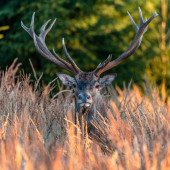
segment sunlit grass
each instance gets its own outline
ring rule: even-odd
[[[142,93],[140,88],[133,84],[131,90],[130,86],[122,90],[118,87],[114,88],[110,87],[108,91],[110,95],[108,100],[110,107],[107,114],[109,118],[104,118],[98,113],[96,118],[92,122],[96,129],[96,134],[88,134],[86,124],[81,125],[86,128],[81,128],[79,121],[77,125],[74,124],[74,99],[70,90],[62,90],[53,98],[49,97],[54,86],[53,83],[43,87],[39,86],[40,79],[36,79],[35,83],[30,83],[30,77],[23,74],[22,73],[13,87],[9,86],[8,74],[3,74],[1,78],[0,91],[0,169],[6,170],[19,169],[39,169],[43,170],[50,169],[78,169],[115,169],[127,169],[131,170],[142,169],[161,169],[165,170],[170,168],[170,125],[169,127],[170,113],[169,107],[170,101],[170,97],[165,104],[156,87],[152,89],[146,80],[144,94]]]

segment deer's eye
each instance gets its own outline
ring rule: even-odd
[[[76,88],[76,84],[73,84],[73,87]]]
[[[95,87],[95,88],[99,88],[99,87],[98,83]]]

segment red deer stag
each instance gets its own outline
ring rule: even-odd
[[[143,34],[147,31],[147,26],[158,14],[155,12],[148,21],[146,17],[144,21],[141,10],[139,7],[140,23],[140,27],[137,26],[134,21],[130,14],[127,12],[132,23],[136,31],[136,35],[127,50],[116,59],[111,61],[112,56],[110,54],[108,57],[102,64],[99,64],[95,70],[91,72],[83,72],[76,64],[72,59],[68,53],[64,41],[64,37],[62,42],[64,53],[70,63],[67,62],[58,56],[53,49],[53,54],[49,51],[45,43],[45,38],[47,34],[51,29],[56,20],[56,18],[47,30],[45,30],[46,25],[51,21],[49,19],[41,28],[39,37],[34,33],[34,17],[35,13],[34,12],[31,21],[30,28],[27,28],[21,21],[21,26],[27,31],[29,35],[33,38],[35,46],[38,52],[45,58],[51,61],[57,66],[62,68],[74,74],[75,76],[74,78],[64,73],[57,73],[57,75],[64,85],[73,87],[75,94],[75,112],[85,116],[86,115],[85,121],[87,121],[88,131],[89,132],[93,130],[93,126],[90,121],[97,115],[96,111],[100,112],[103,117],[106,117],[106,109],[100,93],[101,89],[110,85],[116,77],[118,75],[115,73],[109,74],[101,78],[100,79],[100,75],[104,72],[114,67],[124,60],[132,55],[138,48],[141,42]]]

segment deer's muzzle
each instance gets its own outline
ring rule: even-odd
[[[89,107],[91,105],[92,101],[91,95],[87,93],[85,94],[79,94],[78,97],[78,104],[80,104],[80,106]]]

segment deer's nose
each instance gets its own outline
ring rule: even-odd
[[[81,100],[83,101],[81,102],[86,102],[86,100],[92,99],[91,98],[90,94],[86,94],[82,95],[84,94],[79,94],[78,99]]]
[[[85,98],[90,99],[90,95],[89,95]]]

